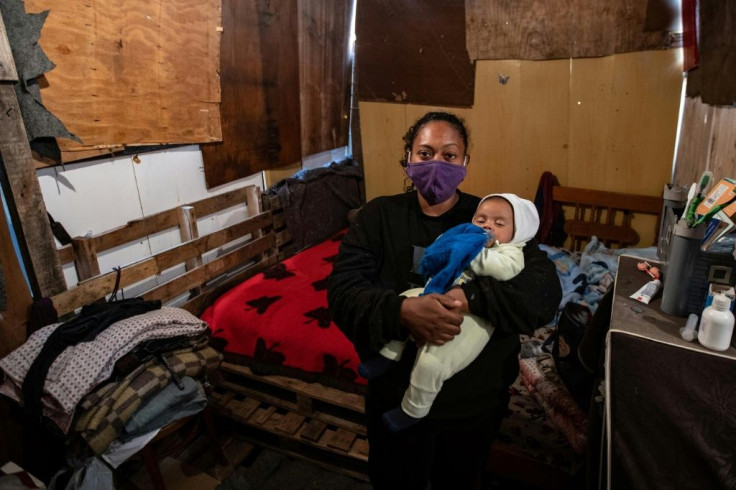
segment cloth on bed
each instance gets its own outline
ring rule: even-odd
[[[497,438],[499,442],[518,448],[528,457],[558,469],[568,474],[575,474],[583,466],[583,457],[575,452],[561,430],[554,424],[546,414],[545,410],[523,384],[520,376],[510,388],[509,415],[503,419]]]
[[[536,358],[520,359],[520,365],[521,379],[527,389],[541,405],[550,421],[561,431],[572,447],[579,454],[583,454],[586,448],[587,436],[586,432],[587,416],[569,393],[562,380],[557,373],[553,357],[549,354],[544,354]]]
[[[348,212],[361,206],[362,202],[360,184],[362,177],[362,168],[349,159],[339,163],[334,162],[328,166],[305,170],[279,182],[268,191],[270,193],[278,195],[284,207],[284,218],[296,250],[301,250],[309,246],[323,241],[348,226]]]
[[[258,374],[280,374],[292,376],[311,382],[316,381],[348,391],[359,391],[366,382],[357,372],[359,360],[352,344],[329,318],[326,291],[327,279],[332,270],[332,263],[337,253],[344,231],[315,246],[308,248],[244,282],[221,296],[201,316],[209,324],[212,332],[211,344],[223,352],[227,361],[248,365]]]
[[[563,292],[560,309],[570,302],[575,302],[587,305],[594,314],[597,304],[613,284],[618,265],[618,257],[622,254],[628,254],[640,256],[644,259],[656,259],[656,247],[613,249],[608,249],[594,235],[581,254],[574,253],[564,249],[543,245],[539,246],[555,264]]]

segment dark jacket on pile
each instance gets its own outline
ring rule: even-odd
[[[24,404],[27,413],[34,418],[40,418],[42,410],[41,399],[43,388],[49,369],[58,356],[68,347],[84,342],[93,341],[99,333],[103,331],[115,322],[161,308],[161,300],[145,301],[140,298],[131,299],[105,303],[97,303],[84,306],[78,316],[58,326],[48,338],[41,351],[33,362],[23,382]]]

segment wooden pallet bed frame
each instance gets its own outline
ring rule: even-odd
[[[73,263],[80,281],[76,286],[51,298],[60,317],[71,315],[84,305],[105,299],[112,291],[117,281],[120,288],[130,287],[146,280],[158,280],[162,273],[178,265],[182,270],[181,274],[140,294],[146,300],[158,299],[165,303],[180,298],[171,305],[183,308],[198,316],[222,293],[294,253],[279,196],[261,193],[257,187],[250,186],[132,221],[119,228],[93,236],[73,238],[73,243],[58,250],[62,264]],[[252,442],[310,460],[358,478],[365,479],[368,453],[363,420],[363,396],[288,377],[254,375],[249,368],[225,362],[221,366],[221,375],[211,396],[211,401],[217,413],[252,429],[246,435]],[[111,271],[101,272],[97,254],[174,229],[180,230],[180,244]],[[197,220],[245,203],[249,216],[246,220],[203,236],[198,233]],[[202,256],[217,249],[229,250],[215,259],[203,264]]]
[[[120,228],[94,236],[75,238],[72,245],[58,250],[63,263],[74,262],[80,281],[75,287],[54,296],[52,300],[60,316],[70,314],[82,306],[106,298],[117,281],[122,289],[144,280],[160,278],[161,273],[178,265],[182,273],[140,294],[145,299],[159,299],[166,303],[175,298],[180,300],[173,304],[198,315],[226,290],[292,254],[289,245],[289,233],[285,227],[280,199],[250,186],[130,222]],[[362,479],[366,478],[368,447],[364,423],[364,396],[284,376],[258,376],[247,367],[224,362],[210,400],[216,412],[248,429],[244,433],[254,443],[314,461],[324,466]],[[627,232],[621,241],[621,229],[630,227],[631,212],[659,215],[662,199],[632,200],[632,195],[556,187],[556,199],[566,205],[591,208],[593,212],[576,214],[568,232],[577,237],[582,226],[600,233],[607,229],[615,231],[613,239],[625,246],[638,237]],[[564,488],[568,476],[553,468],[525,458],[519,449],[494,442],[488,468],[495,473],[525,479],[530,484]],[[181,233],[181,244],[110,271],[101,272],[97,258],[98,253],[177,227]],[[197,230],[197,219],[246,203],[249,217],[244,221],[201,237]],[[616,225],[611,216],[602,226],[573,224],[585,221],[600,223],[602,208],[609,213],[622,209],[628,221]],[[201,257],[208,252],[226,247],[228,251],[205,263]]]

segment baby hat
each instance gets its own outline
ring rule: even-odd
[[[524,243],[534,238],[538,230],[540,222],[538,212],[535,206],[531,201],[521,198],[514,194],[510,193],[501,193],[497,194],[491,194],[486,196],[480,201],[479,205],[491,197],[501,197],[510,203],[512,207],[514,215],[514,235],[510,243]]]

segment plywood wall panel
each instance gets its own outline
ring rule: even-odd
[[[99,0],[95,2],[76,0],[57,2],[46,0],[29,0],[25,2],[28,13],[51,9],[40,40],[43,49],[57,67],[45,75],[49,85],[41,90],[44,104],[67,125],[68,129],[82,139],[83,146],[65,139],[60,141],[65,161],[74,160],[74,150],[125,144],[136,145],[217,141],[221,139],[220,120],[219,41],[220,1],[176,0],[165,2]]]
[[[471,166],[468,171],[468,177],[461,188],[466,192],[486,194],[511,187],[514,173],[498,169],[512,165],[521,165],[523,149],[523,141],[515,136],[521,133],[522,117],[519,108],[521,104],[521,61],[490,61],[476,64],[476,103],[467,119],[471,140]],[[504,77],[506,84],[499,82],[499,77]]]
[[[380,195],[386,195],[395,194],[403,191],[403,186],[406,175],[399,163],[403,153],[403,143],[402,138],[411,123],[407,115],[407,110],[412,105],[359,102],[359,108],[361,123],[361,138],[364,143],[363,156],[364,176],[366,184],[366,198],[369,200]]]
[[[674,144],[677,133],[677,121],[682,88],[681,56],[679,50],[670,52],[650,51],[616,56],[616,65],[613,89],[613,99],[621,101],[610,122],[615,128],[615,140],[619,151],[614,152],[615,162],[609,153],[607,180],[616,183],[609,189],[652,195],[660,194],[663,183],[670,181],[672,163],[674,158]]]
[[[521,99],[520,116],[522,123],[521,131],[518,135],[522,142],[522,159],[519,171],[512,173],[514,181],[511,187],[515,193],[533,200],[538,184],[538,179],[529,179],[528,176],[540,176],[544,171],[549,170],[558,175],[568,165],[569,157],[570,125],[566,123],[569,119],[570,99],[570,92],[560,89],[570,84],[570,67],[569,60],[559,60],[534,63],[526,63],[522,65],[521,76]]]
[[[664,183],[670,180],[681,88],[679,50],[632,53],[592,59],[539,61],[479,61],[476,68],[475,105],[469,109],[437,108],[457,113],[467,120],[471,134],[471,161],[462,190],[479,195],[506,190],[533,199],[542,171],[548,170],[556,174],[563,185],[660,196]],[[404,133],[409,125],[430,108],[426,106],[373,103],[360,103],[361,133],[368,199],[401,191],[404,174],[395,170]],[[653,235],[644,234],[644,244],[652,243]],[[505,84],[499,82],[499,74],[508,77]]]
[[[606,124],[600,125],[609,119],[614,111],[611,86],[614,76],[615,56],[598,59],[569,60],[570,81],[569,110],[569,120],[568,125],[570,129],[569,148],[569,164],[566,170],[557,174],[561,181],[572,187],[590,187],[591,183],[604,183],[606,176],[606,156],[611,149],[610,134],[615,128]]]
[[[263,173],[265,184],[265,188],[267,189],[284,179],[292,176],[302,170],[302,163],[300,161],[288,166],[266,170]]]
[[[669,180],[674,151],[681,82],[677,51],[652,51],[639,53],[632,53],[597,59],[573,60],[571,68],[570,113],[571,157],[568,175],[559,176],[562,181],[574,186],[655,195],[661,192],[662,185]]]

